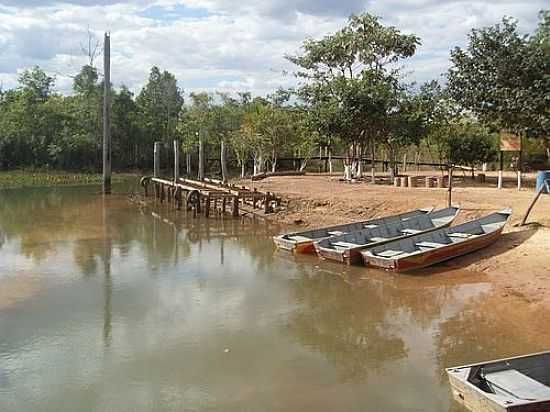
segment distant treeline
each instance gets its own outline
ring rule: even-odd
[[[402,73],[403,62],[415,54],[421,39],[412,34],[403,34],[396,28],[382,25],[378,18],[367,14],[352,16],[344,28],[319,40],[305,40],[299,55],[285,57],[296,65],[297,87],[291,90],[279,90],[266,97],[254,97],[249,93],[193,93],[185,95],[173,74],[153,66],[147,83],[136,96],[125,86],[112,93],[112,157],[114,170],[152,169],[154,141],[165,142],[167,149],[176,138],[181,144],[185,169],[196,168],[198,147],[201,141],[205,158],[219,158],[239,168],[240,173],[277,170],[279,158],[300,157],[298,168],[304,168],[310,157],[340,155],[360,173],[361,166],[356,160],[362,156],[388,159],[393,173],[404,152],[423,153],[436,163],[474,165],[496,159],[497,131],[504,129],[527,136],[530,150],[544,154],[547,149],[550,127],[550,12],[542,11],[537,29],[530,35],[519,34],[516,21],[506,18],[495,26],[472,30],[466,48],[452,49],[446,85],[433,81],[419,86],[405,83]],[[0,170],[27,167],[98,171],[101,165],[103,83],[96,67],[86,64],[74,78],[72,95],[65,96],[55,92],[55,79],[37,67],[22,72],[16,89],[0,91]]]

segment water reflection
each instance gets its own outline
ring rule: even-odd
[[[452,272],[428,276],[400,276],[322,262],[313,257],[275,253],[269,236],[278,229],[260,221],[225,219],[195,219],[167,208],[138,208],[122,196],[102,197],[89,188],[20,191],[13,193],[0,192],[0,224],[6,235],[0,256],[0,410],[8,412],[26,410],[60,411],[161,410],[298,410],[303,411],[334,410],[448,411],[453,408],[442,370],[447,366],[539,349],[550,340],[547,315],[538,315],[536,335],[527,328],[528,310],[520,317],[512,315],[516,306],[503,304],[483,275]]]
[[[290,314],[288,322],[288,332],[302,344],[325,355],[336,368],[341,371],[342,378],[346,381],[361,382],[370,374],[377,374],[377,369],[388,362],[405,357],[408,353],[404,342],[398,335],[398,331],[391,322],[390,315],[382,301],[383,297],[380,288],[363,288],[352,290],[343,282],[334,282],[334,276],[324,274],[306,274],[292,281],[290,285],[294,300],[303,302],[303,306]]]

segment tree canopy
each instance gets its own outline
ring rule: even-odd
[[[498,128],[506,128],[518,133],[525,133],[541,136],[550,135],[550,12],[540,12],[540,22],[536,31],[531,35],[521,35],[518,29],[517,21],[511,18],[504,18],[500,24],[485,28],[472,30],[468,38],[469,42],[465,49],[457,47],[451,53],[452,66],[448,73],[450,93],[462,106],[476,114],[486,123]]]
[[[366,157],[390,160],[391,172],[397,173],[398,156],[411,150],[426,150],[434,160],[444,165],[474,165],[495,159],[495,132],[504,128],[536,138],[550,136],[550,11],[542,11],[534,33],[522,34],[515,19],[505,18],[497,25],[471,30],[466,47],[452,49],[447,85],[432,81],[420,86],[406,82],[403,67],[422,44],[417,36],[383,24],[379,18],[366,13],[351,16],[344,27],[319,39],[306,39],[297,53],[285,57],[296,66],[296,88],[277,90],[268,96],[254,96],[249,92],[233,93],[194,91],[186,95],[176,75],[154,65],[142,90],[133,91],[123,86],[113,91],[111,114],[114,169],[146,169],[152,167],[152,148],[155,141],[164,142],[167,156],[173,139],[180,140],[189,173],[197,157],[199,137],[208,161],[218,160],[225,179],[227,174],[226,159],[243,175],[247,172],[257,173],[282,167],[286,159],[295,159],[293,167],[304,168],[315,153],[341,156],[357,175],[361,174],[361,159]],[[0,168],[35,167],[99,170],[101,162],[103,79],[92,57],[73,78],[72,93],[66,96],[55,91],[56,77],[36,66],[20,73],[18,88],[0,91]],[[540,148],[542,143],[528,146]]]

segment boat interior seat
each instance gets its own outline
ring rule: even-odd
[[[453,233],[448,233],[448,236],[451,237],[462,238],[464,239],[469,238],[476,235],[471,233],[457,232]]]
[[[483,377],[491,389],[496,393],[507,395],[511,395],[519,399],[529,400],[546,399],[550,399],[550,387],[547,386],[515,369],[508,369],[484,374]]]
[[[373,242],[381,242],[389,240],[388,238],[384,237],[378,237],[374,236],[376,237],[370,237],[370,241]]]
[[[422,230],[416,229],[407,228],[405,229],[400,230],[400,232],[406,235],[412,235],[417,234],[421,232],[422,232]]]
[[[336,242],[331,242],[330,244],[333,246],[337,248],[342,248],[346,249],[353,248],[360,246],[362,246],[355,243],[351,243],[342,241],[338,241]]]
[[[423,248],[434,249],[432,248],[437,248],[447,245],[443,243],[431,242],[427,241],[423,241],[415,244],[418,247]]]
[[[293,235],[295,236],[288,236],[288,239],[294,241],[298,242],[302,242],[311,241],[311,238],[298,235]]]
[[[482,224],[481,226],[482,230],[486,233],[492,232],[498,229],[502,226],[502,223],[500,222],[495,222],[497,223],[492,223]]]
[[[388,258],[395,257],[406,253],[406,252],[399,250],[394,250],[389,249],[385,250],[374,254],[377,256]]]

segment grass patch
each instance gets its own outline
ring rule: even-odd
[[[0,172],[0,188],[34,187],[43,186],[77,185],[92,184],[102,184],[102,175],[90,173],[74,173],[59,171],[46,171],[24,170],[16,170],[14,171],[4,171]],[[112,180],[112,184],[116,183],[123,182],[125,177],[118,175],[113,175]]]

